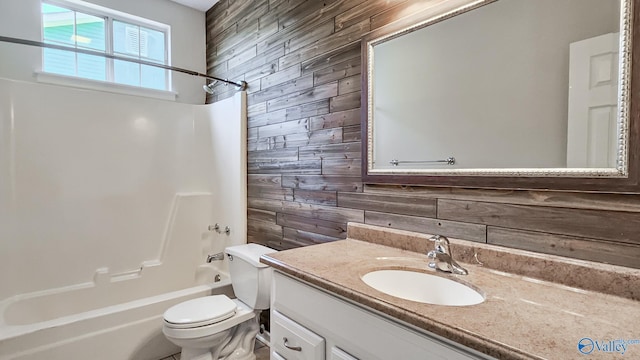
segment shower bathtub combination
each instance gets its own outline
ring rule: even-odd
[[[180,351],[162,333],[163,313],[174,304],[197,297],[218,294],[234,297],[228,274],[228,260],[221,256],[207,263],[207,255],[222,253],[226,247],[246,243],[246,92],[238,92],[233,97],[208,105],[195,105],[0,78],[0,246],[0,360],[157,360]],[[216,223],[230,232],[213,230]]]

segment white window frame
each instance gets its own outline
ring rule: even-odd
[[[44,3],[65,8],[105,19],[105,54],[114,55],[113,42],[113,20],[158,31],[165,33],[165,60],[164,65],[170,66],[171,62],[171,29],[169,25],[93,4],[78,0],[41,0],[40,3]],[[101,81],[75,76],[70,76],[46,72],[42,70],[44,66],[44,48],[41,54],[41,68],[35,71],[37,81],[47,83],[132,95],[142,96],[170,100],[175,100],[178,94],[170,90],[161,90],[118,83],[114,82],[114,60],[106,57],[106,81]],[[168,89],[172,89],[172,76],[171,71],[165,69],[165,82]],[[41,22],[40,27],[41,39],[44,43],[44,25],[42,21],[42,15],[40,15]]]

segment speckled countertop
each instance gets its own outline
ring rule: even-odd
[[[438,275],[452,278],[480,290],[487,299],[481,304],[463,307],[424,304],[390,296],[371,288],[361,280],[361,276],[371,271],[381,269],[409,269],[437,274],[427,267],[428,259],[424,253],[434,245],[426,240],[427,235],[360,224],[349,224],[348,239],[344,240],[274,253],[262,257],[261,261],[285,273],[402,321],[500,359],[586,359],[578,350],[578,342],[584,338],[590,338],[601,346],[620,340],[625,342],[625,353],[600,351],[595,346],[590,356],[599,359],[640,359],[640,341],[636,344],[626,342],[640,339],[640,270],[509,249],[451,239],[453,256],[469,271],[469,275],[463,276],[438,273]]]

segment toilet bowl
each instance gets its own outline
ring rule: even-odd
[[[269,307],[272,269],[258,261],[261,255],[275,252],[275,250],[256,244],[246,244],[225,248],[229,261],[229,269],[232,285],[238,299],[231,299],[224,295],[213,295],[186,301],[169,308],[164,314],[163,332],[168,340],[182,348],[181,360],[216,360],[220,359],[237,360],[254,360],[254,342],[259,329],[258,321],[260,312]]]

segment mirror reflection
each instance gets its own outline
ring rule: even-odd
[[[622,168],[626,120],[619,118],[619,106],[627,106],[620,98],[620,42],[621,0],[500,0],[404,34],[370,41],[368,82],[369,90],[369,169],[400,171],[446,171],[452,169],[489,169],[610,168],[613,173]]]

